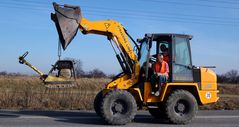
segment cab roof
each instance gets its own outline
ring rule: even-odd
[[[172,37],[173,36],[183,37],[188,38],[191,40],[193,37],[192,35],[184,34],[170,33],[146,33],[145,36],[153,36],[154,38],[158,38],[168,36]]]

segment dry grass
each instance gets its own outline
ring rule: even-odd
[[[0,108],[15,109],[85,109],[92,109],[93,100],[95,95],[103,88],[106,83],[110,81],[109,79],[93,79],[85,78],[77,79],[78,84],[77,88],[55,89],[51,89],[45,88],[43,83],[36,77],[0,77]]]
[[[103,79],[83,78],[77,79],[78,84],[77,88],[57,89],[49,89],[44,87],[44,85],[38,77],[28,77],[0,76],[0,109],[37,109],[41,110],[52,109],[76,109],[85,110],[93,108],[93,101],[95,96],[104,86],[106,84],[111,80],[109,79]],[[220,98],[218,102],[214,104],[206,105],[199,108],[202,109],[239,109],[239,85],[224,84],[219,86],[220,94]]]

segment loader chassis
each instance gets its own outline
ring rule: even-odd
[[[192,65],[190,46],[190,41],[193,37],[189,35],[177,34],[146,34],[144,38],[139,41],[140,45],[139,57],[139,61],[141,68],[138,82],[131,86],[131,82],[125,82],[124,79],[128,79],[130,75],[123,74],[108,84],[103,92],[106,96],[109,91],[114,91],[115,89],[119,89],[130,92],[134,97],[139,108],[140,107],[146,106],[151,114],[153,116],[157,118],[165,118],[169,119],[172,123],[183,124],[190,122],[195,116],[198,109],[198,105],[200,105],[217,102],[218,98],[217,93],[218,93],[215,73],[211,70],[207,68],[200,67],[196,67]],[[152,73],[150,73],[150,64],[155,64],[155,54],[161,53],[160,48],[161,43],[167,44],[169,61],[168,61],[170,72],[168,82],[163,84],[160,92],[160,96],[151,95],[152,87],[150,80]],[[96,112],[101,112],[97,109],[102,109],[96,105]],[[105,97],[103,94],[101,100]],[[95,101],[99,101],[96,97]],[[205,87],[209,85],[211,87]],[[101,102],[97,102],[98,104]],[[154,108],[150,107],[154,106]]]

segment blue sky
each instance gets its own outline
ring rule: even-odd
[[[239,59],[238,55],[239,51],[239,1],[235,0],[147,0],[122,0],[118,1],[106,0],[55,0],[55,2],[62,4],[67,4],[80,5],[84,17],[92,21],[99,20],[113,19],[122,23],[128,31],[135,39],[143,37],[145,33],[177,33],[190,34],[194,36],[191,43],[193,60],[193,65],[216,65],[215,71],[220,74],[233,69],[239,70]],[[0,71],[17,72],[28,74],[36,74],[27,67],[18,63],[18,56],[22,54],[26,51],[30,52],[27,60],[44,72],[47,73],[51,66],[57,59],[57,52],[58,36],[54,25],[50,18],[50,13],[53,12],[52,1],[42,0],[10,0],[6,1],[0,1],[0,13],[1,17],[0,24],[0,56],[1,60],[0,65]],[[120,72],[120,67],[116,59],[113,51],[106,37],[97,35],[83,35],[79,32],[74,40],[62,54],[62,57],[70,57],[80,59],[83,64],[83,69],[87,71],[98,68],[109,74]]]

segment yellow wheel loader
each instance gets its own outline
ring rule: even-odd
[[[147,107],[151,115],[156,118],[164,118],[175,124],[185,124],[190,122],[195,116],[198,110],[198,105],[201,105],[218,102],[217,78],[215,73],[208,67],[196,67],[192,65],[190,42],[192,36],[183,34],[165,33],[147,33],[143,38],[138,39],[136,43],[120,23],[113,20],[97,21],[90,21],[83,17],[79,6],[65,5],[60,5],[54,2],[53,5],[55,12],[51,14],[51,18],[54,22],[58,32],[60,42],[64,50],[65,50],[79,30],[84,34],[96,34],[106,36],[112,46],[117,59],[122,69],[123,72],[114,77],[112,81],[106,85],[106,87],[97,94],[94,101],[94,108],[96,113],[109,124],[118,125],[122,125],[131,122],[134,118],[138,109],[142,109],[142,107]],[[149,71],[153,68],[151,66],[156,62],[155,54],[161,54],[161,45],[165,45],[168,51],[169,78],[168,78],[167,82],[162,84],[159,96],[151,95],[152,87],[151,81],[152,73]],[[57,80],[58,77],[54,77],[50,81]],[[136,46],[134,51],[131,42]],[[21,62],[26,64],[22,56]],[[45,75],[44,81],[47,79],[48,75]]]

